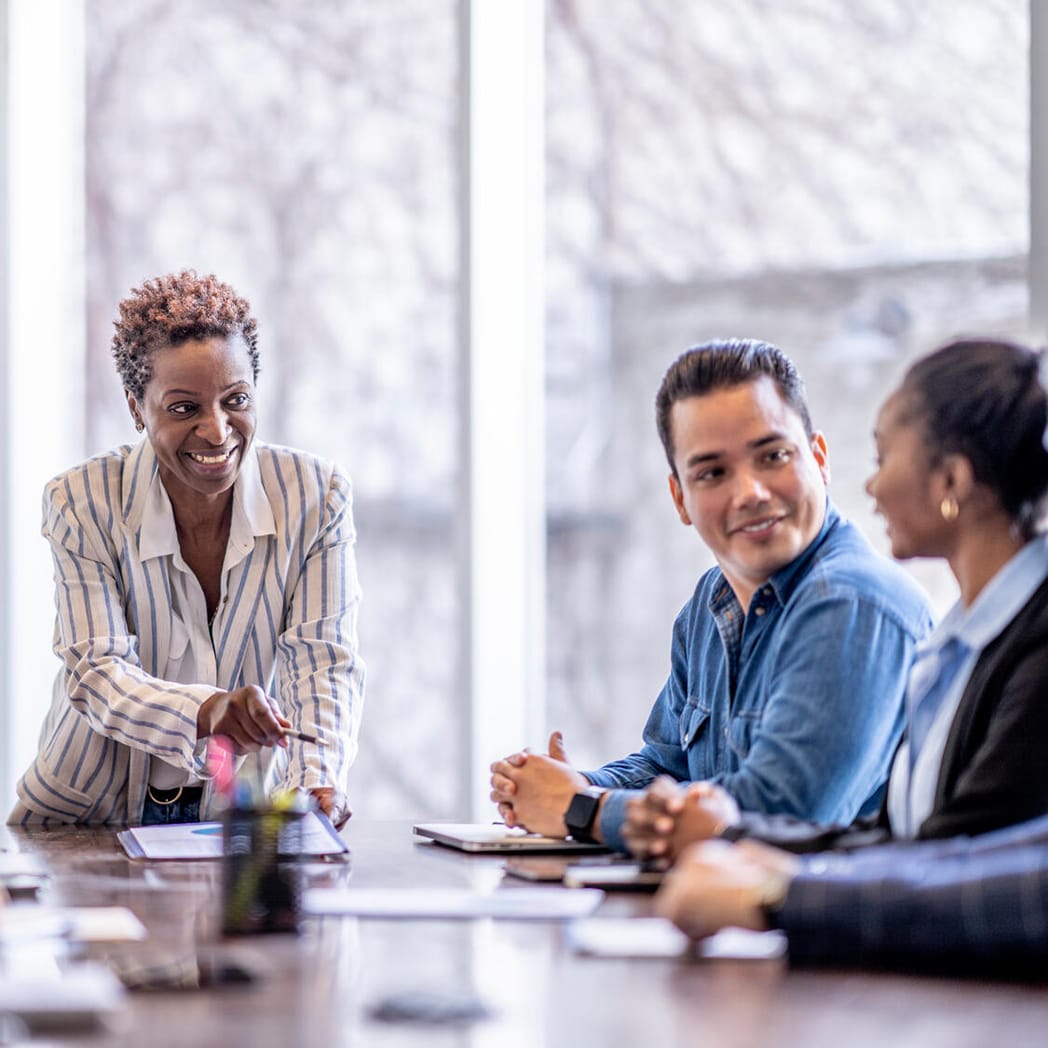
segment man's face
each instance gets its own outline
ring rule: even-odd
[[[670,412],[670,427],[677,475],[669,478],[671,493],[682,523],[693,525],[712,552],[744,608],[770,576],[793,561],[814,539],[823,523],[829,470],[825,439],[817,432],[809,441],[800,417],[782,398],[774,381],[765,375],[753,381],[676,401]]]

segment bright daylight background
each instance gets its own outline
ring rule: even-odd
[[[474,760],[459,724],[470,720],[463,624],[468,561],[460,510],[470,400],[463,396],[462,210],[470,201],[462,133],[463,67],[458,0],[69,0],[48,24],[32,0],[6,2],[9,215],[6,221],[8,320],[3,393],[11,412],[2,479],[8,500],[3,541],[4,635],[20,676],[6,676],[1,800],[29,758],[50,691],[50,565],[39,528],[39,490],[54,471],[133,436],[107,346],[117,301],[146,277],[187,266],[219,274],[251,299],[262,328],[261,436],[337,458],[354,476],[368,696],[353,789],[356,812],[372,817],[460,816]],[[1029,155],[1028,0],[549,0],[527,83],[546,96],[541,154],[546,218],[523,228],[544,257],[544,334],[528,350],[545,368],[534,446],[545,451],[545,479],[531,497],[545,517],[545,607],[539,609],[545,671],[527,695],[532,725],[563,728],[577,763],[590,766],[632,749],[667,668],[671,622],[710,558],[672,513],[651,409],[663,369],[687,345],[712,336],[755,335],[783,345],[806,374],[815,418],[831,444],[834,500],[886,548],[861,488],[872,462],[870,432],[876,406],[909,359],[961,331],[1023,335],[1027,322]],[[913,566],[942,609],[953,597],[943,571]],[[508,407],[521,392],[509,376],[493,395]],[[503,699],[496,688],[471,699],[491,713]],[[473,350],[496,362],[504,348],[497,337]],[[521,133],[515,110],[502,119],[507,142]],[[499,434],[472,429],[480,446]]]

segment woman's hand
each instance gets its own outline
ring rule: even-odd
[[[690,846],[667,875],[654,900],[655,913],[672,921],[691,938],[703,938],[729,925],[762,932],[768,927],[764,906],[770,903],[781,903],[801,866],[797,857],[751,840],[734,845],[721,841],[708,841]]]
[[[342,792],[332,787],[313,787],[309,792],[315,801],[318,809],[325,814],[337,829],[341,829],[353,814],[347,798]]]
[[[213,735],[223,735],[230,739],[235,753],[240,754],[255,752],[263,748],[277,745],[286,748],[288,744],[283,732],[291,723],[280,714],[275,701],[258,686],[250,685],[231,691],[215,693],[199,707],[197,717],[198,739]]]

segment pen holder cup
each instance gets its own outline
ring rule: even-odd
[[[224,935],[235,935],[298,931],[301,914],[301,880],[296,860],[301,853],[302,833],[304,813],[291,811],[230,809],[223,818],[224,857],[223,862],[222,926]]]

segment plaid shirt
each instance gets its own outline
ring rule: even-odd
[[[1043,976],[1048,968],[1048,816],[1019,825],[972,838],[873,848],[846,855],[816,855],[806,859],[802,873],[794,879],[784,903],[772,921],[787,934],[792,964],[854,964],[916,968],[925,967],[1000,975]]]

